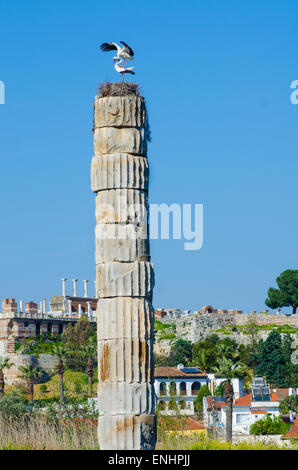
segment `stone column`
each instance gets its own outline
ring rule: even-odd
[[[87,298],[88,298],[88,283],[89,281],[87,280],[85,280],[83,281],[84,285],[84,297]]]
[[[151,301],[154,284],[153,266],[150,262],[150,253],[148,235],[148,171],[147,148],[147,119],[144,99],[138,96],[104,97],[98,95],[95,100],[94,131],[95,156],[92,161],[91,175],[92,189],[96,194],[96,297],[99,298],[97,308],[99,375],[98,397],[99,411],[99,442],[101,450],[151,450],[155,448],[156,428],[153,351],[154,311]]]
[[[62,296],[65,297],[66,295],[66,283],[67,279],[65,278],[63,278],[61,279],[62,283]]]
[[[77,297],[77,283],[78,279],[72,279],[73,285],[73,296],[76,297]]]

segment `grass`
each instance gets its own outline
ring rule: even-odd
[[[184,436],[179,433],[169,433],[171,434],[160,436],[158,440],[157,450],[207,450],[297,450],[297,445],[289,446],[285,445],[281,446],[274,444],[255,443],[243,442],[237,444],[216,440],[202,435],[201,437],[188,435]]]
[[[88,395],[88,377],[86,373],[82,372],[78,372],[67,369],[64,374],[64,389],[65,393],[69,396]],[[47,382],[45,384],[47,388],[47,392],[43,393],[43,389],[42,384],[38,384],[34,385],[34,395],[35,399],[40,398],[51,398],[59,396],[59,377],[57,373]],[[96,397],[97,395],[97,370],[94,370],[93,389],[93,396]]]
[[[71,419],[49,420],[44,416],[40,415],[31,418],[25,417],[18,420],[4,421],[0,418],[0,450],[99,450],[99,446],[97,440],[97,422],[89,419]],[[297,450],[297,444],[289,447],[271,444],[242,442],[238,444],[223,442],[208,437],[208,436],[193,434],[182,435],[178,425],[173,426],[177,431],[169,432],[166,426],[158,426],[158,435],[157,450],[269,450]],[[183,429],[183,419],[181,419],[181,425]]]
[[[156,319],[154,326],[155,332],[158,333],[157,339],[157,343],[158,342],[162,340],[174,340],[176,337],[176,332],[175,334],[176,329],[176,325],[169,324],[163,323],[157,320]]]
[[[266,325],[260,325],[254,324],[255,332],[264,331],[270,331],[274,330],[282,334],[298,334],[298,328],[293,327],[287,324],[283,325],[270,324]],[[226,326],[212,331],[212,333],[221,333],[225,335],[230,335],[237,332],[241,332],[245,335],[251,334],[250,327],[249,325],[238,326],[228,325],[224,325]]]
[[[67,369],[64,374],[64,390],[67,395],[76,397],[79,396],[87,396],[88,392],[88,377],[86,373],[73,371]],[[54,374],[48,381],[43,384],[34,384],[34,399],[46,399],[59,397],[59,378],[58,374]],[[11,393],[14,389],[18,389],[24,396],[27,396],[27,388],[25,384],[21,385],[17,385],[5,385],[5,393]],[[97,369],[94,370],[93,387],[93,396],[97,397],[97,387],[98,377]],[[43,392],[44,385],[48,391]]]
[[[274,444],[264,444],[263,442],[253,443],[243,441],[236,444],[214,439],[203,435],[199,436],[194,434],[192,435],[182,435],[178,432],[176,433],[163,433],[159,435],[157,446],[157,450],[191,450],[195,451],[208,450],[297,450],[297,445],[293,444],[289,446],[285,444],[281,446]]]
[[[40,416],[34,419],[29,419],[24,418],[19,420],[4,421],[0,418],[0,450],[94,450],[98,449],[97,436],[97,426],[90,421],[85,420],[81,422],[66,420],[60,420],[59,423],[55,422],[50,422],[44,417]]]
[[[157,320],[155,320],[154,327],[155,331],[163,331],[167,329],[171,329],[172,327],[172,325],[170,324],[163,323]]]
[[[285,445],[281,446],[276,445],[272,444],[266,445],[262,443],[256,443],[252,444],[244,441],[238,444],[235,444],[227,442],[222,442],[212,439],[205,439],[203,438],[198,441],[189,448],[189,450],[290,450],[294,450],[294,448],[289,447]]]

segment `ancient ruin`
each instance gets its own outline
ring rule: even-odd
[[[156,426],[153,351],[154,311],[151,303],[154,284],[153,266],[150,262],[150,251],[148,235],[148,169],[147,150],[148,130],[145,100],[137,94],[124,96],[107,96],[103,93],[96,96],[94,107],[94,143],[95,155],[92,161],[91,175],[92,189],[96,194],[96,295],[98,299],[97,312],[99,367],[98,403],[99,409],[99,427],[98,431],[100,448],[104,450],[131,450],[154,449],[156,440]]]

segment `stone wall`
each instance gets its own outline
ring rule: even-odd
[[[234,318],[235,325],[244,325],[250,322],[254,322],[259,325],[267,325],[271,324],[280,325],[288,325],[293,327],[298,328],[298,314],[293,315],[289,316],[283,315],[277,315],[266,313],[261,313],[257,314],[249,314],[235,315],[235,320]]]
[[[175,335],[177,339],[180,338],[188,340],[194,343],[205,338],[205,337],[214,333],[221,338],[225,338],[229,337],[237,341],[237,343],[247,345],[250,341],[250,336],[240,331],[234,332],[230,329],[230,333],[216,331],[231,325],[237,327],[242,327],[247,325],[252,322],[260,326],[273,325],[281,326],[288,325],[294,328],[298,328],[298,315],[286,316],[287,315],[259,314],[201,314],[200,313],[178,318],[158,318],[159,321],[165,324],[175,325]],[[157,335],[154,350],[157,353],[161,353],[168,354],[173,340],[159,340],[159,335]],[[271,330],[258,330],[258,339],[266,339]]]
[[[10,369],[5,369],[4,372],[5,382],[7,385],[11,385],[19,383],[24,383],[20,377],[21,373],[18,368],[20,366],[26,366],[30,364],[34,366],[40,366],[45,372],[44,376],[40,381],[47,379],[49,374],[55,371],[56,367],[58,363],[58,357],[45,354],[42,354],[38,357],[34,355],[9,354],[9,358],[13,365]]]

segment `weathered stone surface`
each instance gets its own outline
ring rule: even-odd
[[[146,126],[146,114],[145,103],[143,98],[131,95],[132,96],[116,97],[96,97],[94,105],[94,124],[95,128],[108,127],[136,127],[138,128]]]
[[[154,309],[150,301],[145,298],[118,297],[110,299],[99,299],[97,309],[97,332],[98,340],[122,338],[133,339],[152,339],[154,335]]]
[[[5,383],[8,385],[12,385],[18,383],[25,385],[25,381],[21,377],[22,373],[19,369],[19,366],[24,366],[33,365],[34,367],[38,366],[43,369],[43,375],[40,380],[49,379],[48,373],[52,373],[56,369],[58,361],[58,357],[46,354],[40,354],[39,358],[35,355],[23,354],[9,354],[8,357],[12,364],[12,367],[8,369],[5,369]]]
[[[98,224],[95,231],[96,248],[95,255],[96,264],[112,261],[132,262],[136,260],[141,261],[150,261],[150,248],[148,236],[147,224],[135,225],[137,224]]]
[[[154,278],[153,265],[148,262],[137,262],[126,263],[118,262],[109,262],[97,265],[96,270],[97,275],[96,277],[97,297],[101,298],[118,297],[145,297],[151,294],[154,287]]]
[[[129,416],[130,415],[108,416],[100,416],[98,429],[99,435],[100,450],[111,450],[115,449],[120,450],[152,450],[155,448],[156,440],[156,428],[157,424],[156,415],[151,415]]]
[[[107,383],[102,384],[99,390],[98,397],[99,415],[118,415],[133,414],[137,415],[154,413],[156,397],[153,383],[128,383],[124,382],[122,383],[115,383],[111,384]]]
[[[149,382],[153,383],[154,379],[153,372],[153,340],[131,339],[115,339],[113,340],[102,340],[98,341],[98,356],[100,368],[99,379],[99,383],[107,383],[124,382],[128,383],[139,382]]]
[[[121,223],[119,222],[128,223],[132,222],[135,223],[146,223],[148,216],[149,207],[148,202],[148,195],[146,191],[143,191],[131,189],[117,189],[98,192],[96,198],[96,221],[101,224],[106,223]]]
[[[94,147],[95,155],[121,153],[126,153],[143,156],[146,156],[147,150],[147,134],[145,129],[127,128],[104,127],[95,129],[94,136]]]
[[[114,154],[98,155],[93,158],[91,168],[91,183],[92,191],[96,192],[108,189],[129,188],[135,189],[148,190],[149,171],[148,166],[148,161],[146,157],[140,157],[121,153],[123,154]]]
[[[149,177],[148,162],[146,157],[148,133],[145,104],[143,99],[133,96],[124,97],[96,97],[94,109],[94,143],[95,155],[92,160],[91,177],[92,190],[97,193],[96,202],[96,295],[99,299],[97,308],[98,326],[98,349],[99,371],[98,397],[99,409],[99,440],[101,449],[130,450],[154,449],[156,437],[156,416],[154,415],[156,400],[153,384],[154,380],[153,349],[154,323],[154,311],[151,304],[154,281],[153,267],[150,261],[150,253],[148,231],[148,181]]]

